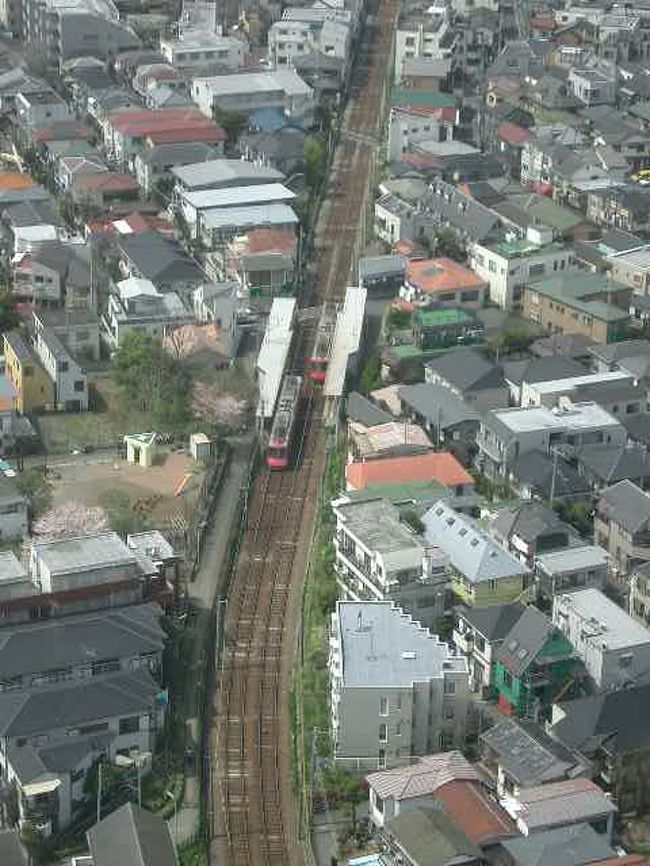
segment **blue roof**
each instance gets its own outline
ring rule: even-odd
[[[272,132],[280,129],[287,125],[287,121],[281,108],[270,107],[268,108],[262,108],[254,109],[249,112],[249,125],[263,132]]]

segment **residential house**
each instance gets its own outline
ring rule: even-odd
[[[172,169],[185,166],[213,160],[217,154],[216,149],[211,145],[198,142],[163,144],[149,148],[137,154],[134,163],[135,172],[139,185],[143,191],[147,195],[163,184],[172,182]]]
[[[399,510],[385,499],[375,498],[362,501],[335,500],[332,505],[336,523],[334,541],[336,574],[342,597],[356,601],[368,600],[392,601],[426,627],[433,628],[440,617],[444,616],[449,603],[448,581],[445,556],[434,547],[428,546],[400,517]]]
[[[591,588],[602,590],[608,581],[609,569],[609,555],[599,545],[578,545],[542,554],[536,560],[536,579],[538,595],[547,600],[553,600],[555,596],[578,589]]]
[[[460,304],[470,303],[479,306],[484,305],[486,293],[486,283],[470,270],[462,265],[448,258],[420,260],[408,260],[403,287],[400,294],[410,301],[425,301],[437,303]]]
[[[301,128],[294,126],[288,125],[276,130],[272,130],[248,133],[240,139],[239,146],[240,150],[246,159],[274,168],[287,176],[304,172],[305,166],[305,146],[308,139],[308,133]]]
[[[72,182],[71,193],[74,203],[80,207],[101,211],[121,206],[126,202],[137,201],[139,194],[139,187],[137,181],[130,173],[111,171],[105,172],[88,172],[76,174]]]
[[[217,252],[207,256],[206,271],[218,280],[222,271],[232,278],[236,279],[243,290],[252,298],[274,296],[292,289],[294,285],[298,238],[294,229],[283,229],[258,227],[232,238],[223,253]]]
[[[418,757],[412,764],[377,771],[369,774],[366,778],[369,795],[369,817],[374,826],[381,829],[394,819],[411,811],[431,805],[431,798],[440,789],[451,782],[462,781],[480,784],[481,776],[460,751],[452,750]]]
[[[345,469],[346,487],[350,490],[360,490],[371,485],[387,483],[403,483],[435,480],[451,490],[458,496],[473,492],[474,480],[451,453],[442,451],[398,457],[391,457],[363,462],[349,463]]]
[[[573,685],[576,671],[575,652],[570,642],[548,617],[535,607],[528,606],[495,653],[493,684],[499,705],[507,714],[535,718],[546,713],[555,699]]]
[[[388,866],[421,866],[435,856],[435,862],[441,866],[454,866],[458,864],[465,866],[480,866],[484,861],[480,848],[472,843],[443,812],[428,805],[410,810],[388,822],[379,835],[382,853],[382,861]]]
[[[614,252],[607,256],[607,263],[611,266],[612,279],[618,283],[622,283],[631,287],[635,294],[644,296],[650,295],[650,246],[640,243],[636,249],[631,249],[618,252]]]
[[[532,835],[515,837],[504,841],[502,848],[507,866],[582,866],[586,863],[603,866],[624,866],[626,858],[619,859],[604,837],[586,823],[579,823],[552,829],[539,831]]]
[[[393,351],[403,348],[408,352],[414,349],[421,352],[431,352],[443,348],[456,347],[460,344],[471,345],[484,340],[484,327],[473,310],[459,307],[435,306],[431,307],[416,307],[411,316],[413,345],[391,347]]]
[[[18,122],[28,136],[36,130],[46,126],[53,122],[68,120],[70,116],[67,104],[54,90],[46,88],[29,94],[18,93],[15,100],[15,110]]]
[[[635,617],[646,624],[650,624],[650,564],[644,563],[632,571],[630,582],[629,605],[629,612]]]
[[[5,363],[5,372],[16,393],[16,410],[22,414],[38,411],[52,406],[54,401],[54,387],[52,381],[31,350],[16,331],[10,331],[3,334]]]
[[[338,601],[331,623],[329,660],[331,724],[335,760],[344,766],[360,769],[387,769],[411,763],[413,757],[459,746],[464,742],[468,703],[468,673],[466,659],[453,653],[446,644],[390,602],[366,602]]]
[[[348,462],[359,462],[425,453],[433,450],[433,446],[431,441],[424,430],[417,425],[409,425],[392,419],[386,423],[369,427],[354,421],[348,421]]]
[[[626,399],[633,399],[636,394],[636,410],[639,411],[639,388],[633,384],[633,376],[623,371],[614,371],[606,373],[596,373],[588,372],[583,369],[577,375],[539,381],[533,383],[523,382],[521,389],[521,406],[568,406],[581,402],[596,402],[604,409],[610,411],[615,407],[616,411],[611,414],[619,414],[621,403],[625,406]]]
[[[6,476],[3,472],[0,476],[0,538],[2,542],[21,540],[27,535],[29,526],[29,517],[28,512],[29,506],[27,498],[20,492],[14,478]]]
[[[644,681],[650,668],[650,630],[636,621],[627,613],[596,588],[586,588],[555,596],[553,603],[553,622],[565,635],[576,650],[597,690],[609,691],[632,686],[639,681]]]
[[[516,457],[513,461],[508,480],[515,494],[523,499],[579,498],[589,496],[591,491],[585,479],[581,478],[570,459],[565,459],[556,448],[553,452],[534,450],[525,452]]]
[[[268,35],[268,60],[273,67],[292,66],[295,59],[306,54],[320,54],[338,58],[343,61],[347,61],[352,39],[352,13],[349,9],[336,8],[322,9],[312,7],[308,9],[294,8],[289,7],[283,11],[281,19],[271,25]]]
[[[65,156],[58,160],[56,164],[55,175],[55,182],[58,190],[63,194],[68,193],[72,188],[74,180],[77,175],[95,173],[106,173],[108,169],[101,155],[95,151],[81,155]]]
[[[569,267],[569,251],[551,240],[544,240],[542,230],[528,228],[525,238],[507,239],[484,244],[477,243],[472,247],[471,265],[475,272],[488,283],[490,300],[506,311],[521,306],[524,289],[528,284],[551,273],[563,271]]]
[[[17,791],[19,823],[34,823],[46,837],[70,825],[84,799],[84,785],[98,759],[103,756],[113,763],[118,755],[131,752],[152,753],[163,724],[164,706],[156,698],[161,689],[147,670],[113,673],[87,681],[57,683],[26,690],[18,696],[10,691],[0,693],[0,762],[5,780]]]
[[[156,231],[146,231],[138,234],[129,234],[121,236],[117,243],[121,269],[125,277],[136,277],[151,281],[160,292],[175,292],[183,298],[189,298],[194,290],[206,280],[200,265],[187,256],[179,242]]]
[[[522,614],[525,608],[521,602],[517,601],[511,603],[490,605],[485,607],[457,607],[453,636],[453,642],[457,649],[468,657],[470,673],[470,684],[473,691],[488,696],[491,687],[493,662],[495,652]]]
[[[160,48],[162,56],[176,69],[186,71],[192,71],[214,65],[225,68],[236,69],[242,65],[246,46],[243,41],[233,36],[225,36],[217,33],[192,28],[188,29],[184,28],[176,37],[160,39]]]
[[[29,574],[23,565],[11,551],[2,551],[0,555],[0,599],[3,604],[17,598],[35,597],[38,593],[38,589],[31,579]]]
[[[138,153],[145,149],[147,143],[151,146],[162,144],[198,142],[210,145],[222,151],[226,135],[213,121],[209,120],[196,108],[166,108],[168,109],[124,110],[109,114],[103,124],[104,144],[109,160],[121,165],[132,165]]]
[[[602,491],[596,505],[594,517],[594,540],[609,553],[613,577],[627,584],[629,575],[640,565],[650,559],[650,495],[642,490],[629,480],[623,480]]]
[[[34,350],[40,361],[54,385],[54,394],[53,409],[60,411],[88,411],[88,387],[86,373],[69,353],[57,335],[46,326],[42,326],[35,332],[34,341]]]
[[[88,245],[68,243],[55,240],[36,244],[33,248],[15,257],[13,274],[14,280],[14,293],[20,298],[32,301],[36,304],[38,312],[42,312],[46,309],[54,314],[54,309],[63,306],[71,313],[80,309],[87,309],[92,302],[91,284],[91,251]],[[95,291],[103,285],[104,275],[100,268],[96,266],[93,278],[93,287]]]
[[[122,866],[176,866],[177,860],[176,851],[169,824],[161,815],[154,814],[132,802],[127,802],[104,817],[90,828],[86,834],[92,863],[87,866],[114,866],[118,863]]]
[[[648,464],[646,448],[636,443],[630,443],[626,445],[620,445],[615,448],[599,445],[590,445],[582,449],[578,457],[578,471],[587,481],[594,490],[599,490],[625,479],[629,480],[643,489],[650,487],[650,468]]]
[[[650,228],[650,191],[636,185],[632,187],[596,190],[589,194],[587,200],[587,217],[596,224],[634,233],[640,232],[645,234]]]
[[[484,411],[508,405],[508,388],[499,367],[475,350],[465,347],[460,347],[428,362],[425,366],[425,379],[427,383],[443,385],[478,411]]]
[[[389,119],[388,140],[388,156],[391,161],[398,160],[411,150],[412,146],[425,141],[448,142],[453,141],[455,129],[458,125],[459,119],[459,113],[455,104],[427,110],[417,107],[404,106],[391,108]],[[447,61],[434,61],[446,65]]]
[[[96,313],[82,308],[73,309],[55,309],[39,310],[34,313],[32,325],[36,335],[42,328],[47,328],[59,338],[73,358],[79,361],[97,361],[100,357],[100,320]]]
[[[503,603],[517,600],[528,586],[531,576],[528,568],[500,546],[469,519],[453,510],[441,499],[421,518],[425,528],[425,541],[437,547],[448,557],[452,573],[452,584],[454,592],[461,602],[473,606],[480,606]]]
[[[519,796],[520,790],[569,779],[587,776],[589,772],[588,763],[584,757],[551,738],[539,723],[503,716],[493,725],[479,735],[479,751],[482,766],[486,769],[495,783],[498,797]]]
[[[500,509],[490,523],[488,531],[502,547],[508,550],[523,563],[533,569],[539,556],[547,552],[569,547],[576,539],[575,533],[570,526],[562,521],[552,509],[539,502],[525,502],[519,505]]]
[[[614,105],[616,98],[616,76],[609,74],[599,67],[575,67],[570,70],[567,81],[567,86],[570,92],[581,102],[588,107],[596,105]]]
[[[530,386],[540,382],[570,378],[584,374],[586,370],[585,366],[570,358],[560,355],[552,356],[525,358],[520,360],[508,361],[503,362],[503,373],[510,390],[510,401],[512,406],[519,406],[526,405],[522,395],[529,390]]]
[[[601,408],[594,402],[576,404],[552,410],[544,406],[531,406],[488,411],[483,417],[477,440],[479,451],[478,459],[483,470],[492,478],[511,474],[520,457],[536,451],[554,456],[553,449],[561,446],[566,453],[575,453],[583,446],[594,443],[614,446],[622,444],[628,439],[625,429],[615,417]]]
[[[485,862],[489,862],[499,854],[502,842],[516,835],[516,828],[506,812],[496,800],[492,792],[486,785],[464,780],[454,780],[436,790],[433,796],[435,808],[441,809],[443,814],[450,818],[466,837],[481,850]]]
[[[548,332],[555,334],[581,334],[597,343],[615,342],[627,336],[630,314],[631,289],[619,283],[613,283],[608,275],[596,273],[571,274],[533,284],[524,288],[523,314]]]
[[[286,118],[308,125],[313,111],[314,103],[313,90],[289,67],[283,66],[271,71],[242,72],[237,74],[193,78],[191,86],[191,97],[206,117],[213,118],[215,106],[223,110],[234,110],[248,113],[259,108],[277,108],[283,111]]]
[[[193,294],[193,307],[195,315],[199,322],[214,324],[218,333],[220,347],[228,358],[234,358],[242,336],[242,330],[238,321],[239,300],[237,293],[237,284],[233,282],[211,283],[202,285]]]
[[[399,254],[383,256],[360,257],[358,265],[358,284],[368,290],[369,294],[377,296],[385,296],[395,297],[403,283],[406,260]]]
[[[640,339],[632,340],[623,340],[609,345],[595,344],[588,348],[588,352],[593,367],[596,371],[601,372],[622,369],[634,374],[639,372],[638,363],[650,358],[650,340]]]
[[[622,815],[647,812],[650,801],[650,733],[647,726],[637,722],[647,716],[650,705],[650,685],[639,685],[635,688],[603,693],[555,704],[548,732],[555,740],[568,748],[577,750],[593,763],[595,780],[608,790]]]
[[[584,364],[590,360],[590,356],[588,352],[589,347],[596,345],[589,337],[579,334],[555,334],[549,337],[542,337],[533,341],[528,349],[536,358],[560,357],[572,360]]]
[[[190,164],[171,167],[171,173],[176,183],[175,200],[179,200],[187,194],[204,190],[212,190],[280,183],[285,179],[284,175],[276,169],[254,163],[248,160],[238,159],[211,159]]]
[[[426,383],[399,387],[398,395],[402,412],[425,429],[436,443],[451,451],[468,466],[472,454],[475,449],[475,442],[480,424],[480,414],[445,386]]]
[[[162,339],[170,328],[191,322],[194,318],[177,293],[172,291],[160,292],[151,281],[143,278],[131,277],[117,283],[114,291],[109,294],[107,308],[101,319],[101,335],[109,347],[113,351],[121,346],[126,335],[133,331],[146,333],[155,338]]]

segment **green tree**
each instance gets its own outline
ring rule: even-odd
[[[314,137],[310,137],[305,140],[304,146],[305,168],[305,177],[307,186],[313,195],[319,188],[324,178],[326,169],[326,149],[324,143],[318,138]]]
[[[373,354],[365,363],[361,376],[360,385],[360,389],[362,393],[367,394],[381,385],[381,361],[378,354]]]
[[[215,105],[214,114],[214,119],[219,126],[223,129],[227,137],[226,146],[232,148],[236,145],[243,132],[247,129],[248,123],[248,118],[246,114],[242,112],[222,109]]]
[[[134,509],[128,494],[120,489],[106,491],[100,499],[100,503],[107,513],[109,525],[112,530],[122,537],[132,533],[140,532],[146,529],[146,519],[142,513]]]
[[[353,835],[356,831],[356,807],[365,796],[359,780],[354,778],[346,769],[336,766],[324,768],[322,776],[328,799],[340,804],[349,808]]]
[[[535,338],[531,331],[524,325],[510,328],[498,334],[491,342],[490,350],[492,354],[497,354],[501,357],[526,351]]]
[[[6,286],[0,289],[0,333],[17,327],[20,323],[20,319],[14,308],[11,294]]]
[[[46,479],[43,471],[37,468],[28,469],[18,475],[16,481],[19,492],[29,500],[32,516],[38,517],[51,506],[51,489],[50,485]]]
[[[112,375],[126,402],[137,405],[141,411],[153,413],[156,423],[167,429],[181,429],[191,418],[189,381],[178,360],[165,351],[160,341],[140,332],[130,332],[114,357],[112,368]]]
[[[465,263],[467,259],[467,249],[465,244],[461,237],[454,229],[447,227],[441,227],[436,232],[434,236],[434,253],[436,257],[446,257],[461,263]]]

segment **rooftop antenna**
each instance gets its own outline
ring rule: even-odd
[[[362,613],[361,609],[359,609],[357,617],[357,626],[359,631],[363,631],[363,620]]]

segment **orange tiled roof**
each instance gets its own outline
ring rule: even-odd
[[[444,811],[460,829],[471,842],[477,845],[485,844],[517,834],[516,827],[508,815],[498,803],[490,798],[480,787],[472,782],[456,780],[447,783],[435,792],[434,797],[443,807]]]
[[[34,180],[29,175],[18,172],[0,172],[0,190],[20,190],[34,187],[36,184]]]
[[[406,282],[417,290],[429,294],[435,294],[455,290],[474,289],[484,285],[484,281],[473,272],[461,264],[445,257],[433,259],[419,260],[411,260],[407,263],[406,274]]]
[[[454,456],[449,452],[434,452],[425,454],[372,460],[364,462],[347,464],[346,469],[346,482],[351,489],[360,490],[372,485],[406,483],[418,481],[433,480],[450,487],[473,484],[473,479]]]

